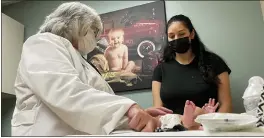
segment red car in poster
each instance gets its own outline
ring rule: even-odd
[[[165,41],[164,30],[164,21],[154,20],[140,20],[138,21],[133,21],[129,23],[131,24],[125,24],[125,27],[123,28],[124,32],[124,44],[128,47],[129,51],[129,57],[134,59],[139,57],[142,58],[147,54],[152,51],[160,50],[161,46]],[[114,25],[114,21],[110,21],[108,22],[104,22],[103,24],[104,28],[103,32],[101,36],[102,39],[106,39],[108,42],[108,33],[110,30]]]

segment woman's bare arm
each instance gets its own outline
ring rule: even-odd
[[[163,106],[162,101],[160,95],[161,82],[156,81],[152,81],[152,90],[153,104],[154,107],[162,107]]]

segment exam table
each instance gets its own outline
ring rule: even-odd
[[[207,133],[203,131],[188,131],[172,132],[168,132],[150,133],[139,132],[125,131],[118,131],[113,133],[112,136],[151,136],[149,137],[154,136],[264,136],[264,127],[260,128],[258,128],[250,130],[239,131],[235,132],[223,132]]]
[[[261,127],[253,129],[233,132],[217,132],[211,133],[199,130],[195,131],[188,131],[170,132],[158,132],[154,133],[140,132],[135,132],[130,130],[126,130],[114,131],[111,135],[107,135],[113,137],[118,136],[116,137],[136,136],[149,137],[158,136],[162,137],[163,136],[260,136],[264,137],[264,127]],[[101,136],[99,135],[87,135],[88,137],[91,136]],[[78,137],[78,135],[74,135],[74,137]]]

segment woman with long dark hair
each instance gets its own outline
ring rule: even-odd
[[[215,99],[214,103],[219,102],[218,112],[232,112],[232,106],[230,90],[229,74],[232,73],[230,69],[221,57],[214,53],[208,51],[203,43],[200,39],[199,36],[190,19],[183,15],[176,15],[169,20],[167,25],[168,41],[168,46],[165,47],[162,61],[154,70],[152,86],[153,100],[154,106],[157,107],[163,106],[172,110],[176,114],[183,114],[186,101],[192,101],[196,106],[202,108],[206,102],[207,103],[209,98]]]

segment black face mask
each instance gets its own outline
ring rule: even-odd
[[[178,53],[186,53],[189,49],[191,45],[189,39],[189,37],[185,37],[183,38],[175,39],[175,40],[168,42],[169,47],[175,52]]]

